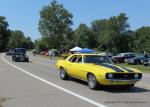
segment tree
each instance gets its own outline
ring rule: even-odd
[[[40,52],[41,51],[47,49],[47,47],[44,40],[42,39],[37,39],[39,40],[35,40],[34,43],[35,49],[36,49]]]
[[[121,15],[111,17],[108,19],[97,20],[92,22],[92,30],[97,33],[96,34],[98,39],[98,49],[102,51],[107,51],[116,52],[127,51],[130,49],[126,46],[128,46],[128,40],[127,42],[128,38],[127,40],[128,37],[126,33],[127,33],[129,26],[129,24],[127,22],[128,17],[123,13],[119,14]]]
[[[24,33],[21,31],[17,30],[15,31],[11,31],[11,37],[10,35],[9,40],[8,47],[11,48],[20,48],[20,47],[28,49],[32,49],[34,46],[32,41],[30,37],[25,37]]]
[[[135,33],[135,40],[134,41],[135,51],[140,52],[145,52],[143,51],[150,52],[150,27],[143,27],[138,29],[137,29]]]
[[[72,31],[71,27],[72,23],[72,16],[73,18],[72,14],[67,11],[63,6],[64,5],[58,4],[56,0],[53,0],[51,3],[51,5],[45,6],[43,8],[40,13],[39,30],[41,34],[44,39],[46,38],[48,42],[47,43],[48,46],[54,48],[64,48],[64,47],[69,45],[70,43],[70,41],[72,37],[71,37],[73,32]]]
[[[78,46],[82,47],[95,48],[97,44],[96,39],[98,38],[96,36],[90,28],[85,25],[87,24],[80,24],[79,26],[75,31],[75,44]]]
[[[10,32],[8,28],[9,24],[8,26],[8,22],[7,22],[5,17],[1,16],[0,17],[0,51],[4,51],[7,45],[10,34]]]

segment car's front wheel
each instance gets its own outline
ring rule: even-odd
[[[29,58],[27,58],[26,57],[25,62],[29,62]]]
[[[60,70],[60,77],[62,80],[66,80],[70,78],[69,77],[65,70],[62,68]]]
[[[14,61],[17,62],[17,58],[14,57]]]
[[[89,74],[88,77],[88,86],[89,88],[94,90],[95,89],[98,87],[98,83],[95,76],[93,74]]]

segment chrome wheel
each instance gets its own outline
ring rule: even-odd
[[[96,89],[98,84],[96,78],[93,74],[89,74],[88,77],[88,85],[90,89]]]
[[[67,80],[68,78],[68,76],[66,72],[62,67],[60,70],[60,78],[63,80]]]

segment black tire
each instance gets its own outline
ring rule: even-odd
[[[14,61],[17,62],[17,60],[18,59],[14,58]]]
[[[95,76],[93,74],[89,74],[88,77],[88,87],[93,90],[97,89],[98,87],[98,83]]]
[[[25,62],[29,62],[29,58],[26,58]]]
[[[68,74],[66,72],[62,67],[60,70],[60,78],[63,80],[68,80],[69,78]]]

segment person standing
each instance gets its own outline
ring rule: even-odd
[[[51,61],[52,59],[52,51],[50,50],[49,49],[48,54],[50,58]]]

